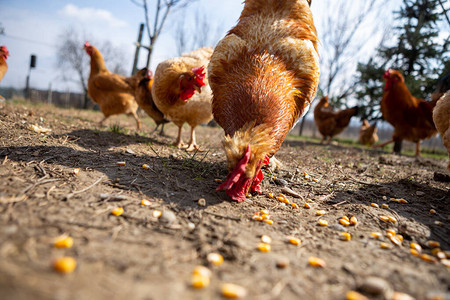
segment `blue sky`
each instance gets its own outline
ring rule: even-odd
[[[131,72],[132,63],[139,24],[143,22],[143,10],[128,0],[88,0],[43,0],[39,1],[27,0],[0,0],[2,7],[0,11],[0,22],[5,29],[6,35],[0,35],[0,44],[6,44],[11,54],[8,60],[9,70],[1,82],[0,87],[10,87],[23,88],[28,70],[29,58],[32,53],[38,56],[37,68],[32,70],[31,77],[31,87],[47,89],[51,81],[53,89],[77,91],[77,87],[73,84],[64,82],[56,68],[56,57],[55,46],[59,33],[70,27],[74,27],[80,31],[84,32],[98,41],[109,41],[116,47],[120,48],[124,52],[123,62],[125,71]],[[151,69],[155,69],[157,64],[163,60],[177,55],[173,34],[176,23],[183,13],[186,19],[194,18],[196,11],[201,11],[205,13],[211,25],[222,29],[221,36],[235,24],[243,7],[242,0],[199,0],[194,2],[186,10],[174,12],[170,15],[165,28],[157,43],[152,59]],[[368,19],[360,37],[371,40],[362,55],[368,57],[375,48],[379,41],[382,29],[379,35],[373,34],[374,29],[372,20]],[[315,0],[311,6],[320,37],[320,20],[330,8],[330,3],[337,0]],[[386,13],[383,17],[386,24],[391,20],[391,11],[401,0],[391,0],[386,8]],[[145,51],[141,51],[141,59],[138,67],[145,64]],[[356,65],[358,57],[354,57],[348,62],[351,66]],[[359,4],[363,3],[367,0],[354,0],[356,11]],[[149,7],[153,8],[155,1],[149,0]]]

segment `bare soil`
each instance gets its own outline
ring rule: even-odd
[[[224,193],[216,191],[217,180],[227,176],[225,156],[221,146],[222,129],[209,127],[199,127],[196,134],[204,152],[189,153],[169,145],[175,140],[176,126],[168,124],[165,138],[152,132],[154,124],[146,117],[143,130],[136,134],[133,118],[115,116],[107,124],[115,129],[97,127],[102,113],[49,106],[7,102],[0,107],[0,299],[221,299],[220,286],[227,281],[247,288],[247,299],[345,299],[347,291],[358,289],[368,276],[382,277],[393,290],[406,293],[417,299],[449,299],[450,272],[442,262],[426,262],[410,253],[410,241],[420,243],[424,253],[432,254],[427,240],[439,241],[441,250],[450,250],[449,229],[449,182],[434,181],[434,172],[445,172],[446,159],[416,158],[340,145],[322,145],[289,136],[277,155],[283,166],[277,171],[266,170],[262,186],[264,194],[252,196],[242,203],[231,202]],[[208,265],[206,255],[216,251],[225,257],[222,266],[210,266],[212,273],[210,286],[200,290],[191,288],[191,272],[196,265]],[[283,179],[302,198],[286,197],[300,206],[295,208],[268,197],[269,192],[278,195],[282,189],[273,178]],[[73,256],[78,263],[74,273],[63,275],[53,270],[52,261],[59,256]],[[74,247],[67,249],[55,249],[53,239],[65,233],[74,238]],[[253,213],[268,208],[274,225],[252,220]],[[257,249],[262,234],[272,237],[272,250],[266,254]],[[400,246],[393,245],[386,236],[386,229],[393,229],[405,237]],[[342,216],[357,216],[357,226],[341,227],[338,221]],[[309,256],[321,257],[327,264],[323,269],[308,265]],[[53,130],[49,134],[37,133],[29,128],[33,123]],[[286,242],[287,236],[297,236],[302,242],[299,247]],[[340,240],[340,229],[351,233],[351,241]],[[110,214],[115,207],[123,207],[125,212],[120,217]],[[393,216],[398,222],[383,222],[378,216]],[[275,266],[281,259],[290,261],[286,269]],[[141,199],[151,200],[151,207],[140,206]],[[164,218],[153,217],[154,210],[164,211]],[[328,220],[329,226],[318,226],[318,219]],[[390,198],[405,198],[408,203],[393,202]],[[373,231],[384,235],[378,240],[371,237]],[[206,207],[197,205],[200,198],[206,199]],[[386,242],[391,249],[381,249],[380,242]],[[325,216],[316,216],[317,210],[325,210]],[[168,211],[173,212],[176,219],[171,219]],[[310,203],[311,209],[304,208],[304,203]],[[72,172],[76,168],[81,169],[77,175]],[[116,165],[120,161],[126,162],[125,166]],[[444,298],[431,298],[437,294]],[[148,163],[149,169],[141,168]]]

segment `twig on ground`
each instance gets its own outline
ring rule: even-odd
[[[345,178],[348,178],[353,181],[357,183],[363,184],[365,185],[376,186],[380,186],[377,184],[369,183],[362,181],[359,180],[355,178],[351,175],[349,174],[345,174],[341,169],[337,168],[337,170],[343,174]]]
[[[68,194],[64,197],[64,200],[68,200],[73,196],[77,194],[82,193],[90,189],[99,183],[104,177],[105,176],[101,176],[98,180],[91,185],[87,187],[84,189],[77,191],[72,192]]]
[[[237,221],[241,221],[241,217],[227,216],[220,214],[215,213],[207,211],[208,210],[204,210],[203,212],[214,216],[222,218],[229,219]]]
[[[338,203],[331,205],[334,207],[336,207],[345,203],[349,203],[347,202],[349,201],[346,200],[342,201]]]

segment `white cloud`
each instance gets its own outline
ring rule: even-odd
[[[60,15],[81,21],[82,22],[98,22],[107,23],[109,26],[119,28],[128,26],[128,23],[122,20],[115,18],[110,11],[102,9],[97,9],[88,7],[82,8],[76,6],[72,4],[67,4],[63,9],[58,12]]]

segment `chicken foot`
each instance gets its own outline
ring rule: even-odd
[[[180,126],[178,126],[178,135],[174,144],[173,145],[180,149],[181,148],[182,148],[186,145],[183,142],[181,137],[182,125]]]
[[[192,127],[191,125],[191,129],[190,140],[188,146],[186,149],[186,151],[192,151],[196,150],[200,151],[200,149],[198,145],[196,143],[195,131],[195,127]]]

